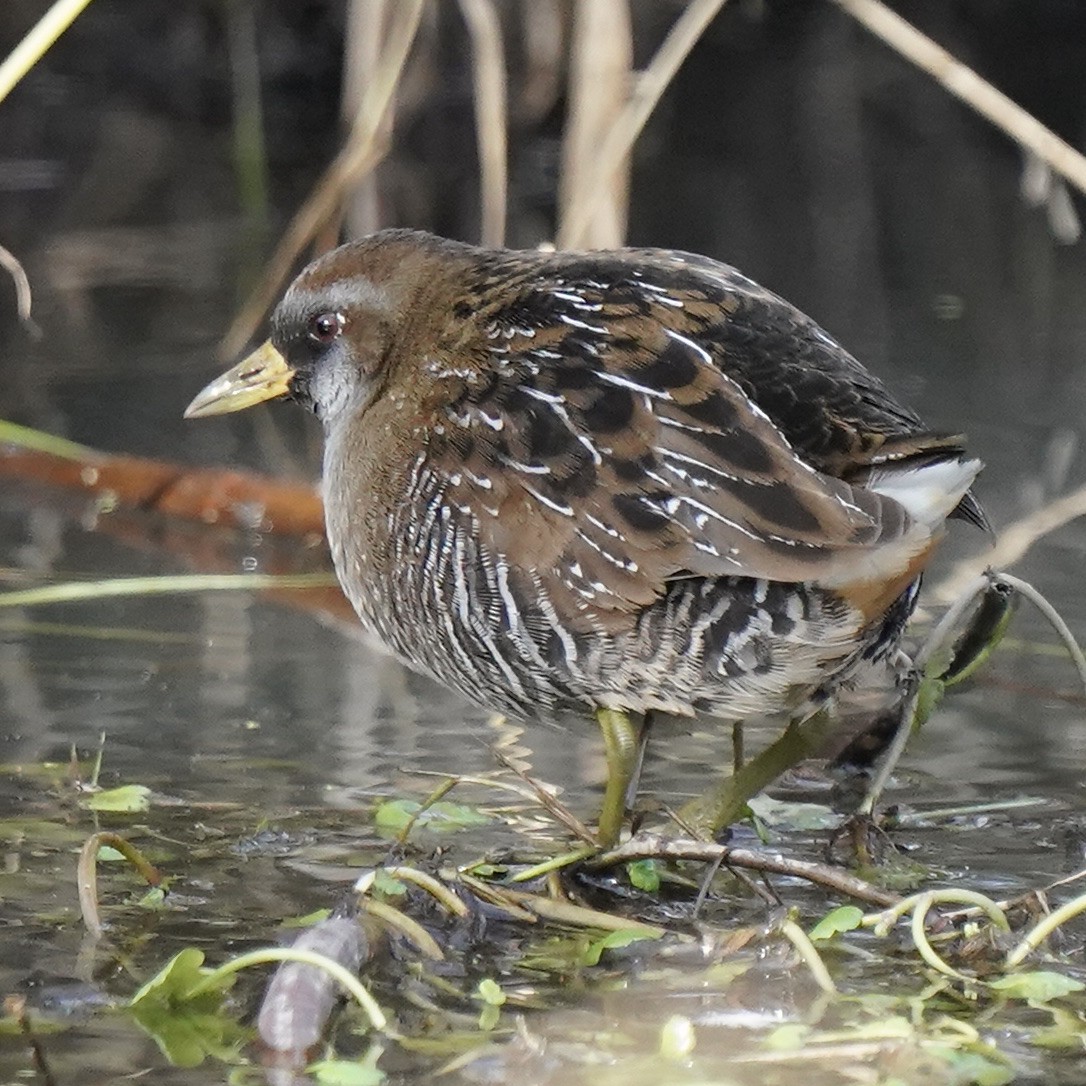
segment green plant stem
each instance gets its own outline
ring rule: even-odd
[[[97,459],[99,455],[90,448],[54,435],[6,420],[0,420],[0,444],[10,445],[55,456],[64,459],[82,462],[91,459]]]
[[[779,926],[780,933],[791,942],[810,971],[815,981],[824,992],[836,994],[837,988],[820,954],[808,936],[793,919],[785,919]]]
[[[866,915],[861,921],[862,927],[875,929],[876,934],[885,934],[898,919],[916,908],[930,896],[925,911],[935,904],[969,904],[980,908],[1001,931],[1010,931],[1010,926],[1004,912],[994,900],[984,894],[966,889],[945,888],[911,895],[880,912]]]
[[[1029,954],[1035,950],[1060,926],[1086,910],[1086,895],[1080,895],[1065,904],[1038,922],[1026,935],[1008,956],[1004,966],[1008,970],[1016,968]]]
[[[936,894],[928,893],[921,896],[914,910],[910,928],[915,947],[920,955],[929,966],[938,972],[959,981],[968,983],[972,979],[949,965],[934,949],[927,935],[925,924],[927,915],[934,903]]]
[[[203,979],[186,994],[188,999],[192,999],[206,991],[213,990],[227,977],[244,969],[259,965],[289,961],[322,969],[345,988],[362,1008],[374,1029],[389,1036],[388,1019],[373,997],[356,976],[332,959],[320,953],[288,947],[259,949],[238,956],[206,974]]]
[[[793,722],[777,740],[706,794],[688,802],[678,811],[681,822],[710,838],[740,817],[748,800],[786,771],[818,750],[827,735],[837,724],[826,709],[821,709],[807,721]]]
[[[152,887],[160,886],[163,876],[143,855],[138,848],[122,836],[111,832],[97,832],[88,837],[81,850],[77,868],[77,888],[82,917],[88,930],[95,939],[100,938],[103,932],[98,909],[97,890],[97,856],[102,847],[108,846],[117,850],[145,881]]]
[[[333,575],[324,573],[285,575],[244,573],[240,574],[206,574],[121,578],[83,582],[67,582],[0,594],[0,607],[30,606],[120,597],[177,594],[208,591],[329,587],[337,583]]]

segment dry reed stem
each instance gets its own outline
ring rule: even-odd
[[[0,103],[4,100],[10,92],[40,59],[90,2],[90,0],[56,0],[0,66]]]
[[[709,24],[728,0],[692,0],[674,24],[649,65],[637,78],[625,107],[595,155],[594,168],[578,191],[558,232],[558,248],[570,248],[579,245],[596,211],[598,201],[605,193],[613,175],[630,152],[649,117],[680,67]]]
[[[843,9],[889,46],[933,77],[947,90],[985,117],[1018,143],[1034,153],[1081,191],[1086,193],[1086,158],[1018,105],[936,43],[877,0],[833,0]]]
[[[231,358],[240,351],[279,292],[292,267],[304,248],[330,219],[337,214],[350,191],[386,154],[389,142],[381,137],[385,114],[389,108],[416,34],[425,0],[401,0],[394,8],[395,14],[382,47],[380,60],[363,96],[346,142],[295,216],[268,263],[261,281],[246,301],[225,335],[219,349],[220,357]]]
[[[990,550],[958,562],[943,580],[933,587],[931,596],[941,602],[951,602],[960,595],[965,585],[987,569],[1004,569],[1019,561],[1035,543],[1053,531],[1086,514],[1086,486],[1082,486],[1008,525],[998,536]]]
[[[472,41],[475,126],[480,170],[481,206],[481,244],[490,247],[501,247],[505,241],[507,206],[507,82],[501,27],[493,0],[460,0],[460,7]]]
[[[528,123],[540,121],[551,111],[559,98],[561,74],[564,69],[566,26],[562,13],[562,0],[525,0],[518,8],[520,36],[524,53],[522,66],[518,76],[512,111],[517,120]]]
[[[567,120],[562,149],[562,170],[559,191],[560,222],[565,222],[578,211],[578,202],[584,199],[590,184],[595,184],[594,168],[597,152],[621,114],[628,97],[633,59],[632,30],[628,0],[598,0],[575,7],[571,48]],[[587,220],[582,234],[569,242],[583,248],[615,248],[625,243],[629,187],[630,155],[623,155],[612,174],[602,180],[594,212]]]
[[[348,6],[344,48],[344,66],[341,97],[341,116],[348,127],[358,114],[377,67],[388,16],[389,0],[351,0]],[[358,182],[349,198],[346,216],[348,235],[354,237],[365,236],[380,226],[380,215],[377,171],[370,171]],[[379,140],[390,139],[394,122],[395,102],[389,104],[382,119]]]

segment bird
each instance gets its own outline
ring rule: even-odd
[[[199,393],[184,413],[191,418],[234,412],[268,400],[291,399],[313,410],[324,428],[323,489],[327,535],[338,579],[365,629],[405,664],[487,708],[527,721],[571,712],[596,717],[603,731],[609,771],[597,839],[608,846],[620,837],[635,764],[634,723],[662,713],[738,722],[756,715],[802,720],[868,668],[897,654],[921,577],[952,516],[987,526],[971,488],[982,466],[959,434],[931,429],[809,316],[735,269],[706,256],[650,247],[581,252],[487,249],[413,230],[389,229],[340,246],[305,266],[273,310],[269,340]]]

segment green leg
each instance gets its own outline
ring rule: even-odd
[[[822,708],[804,721],[793,721],[777,740],[710,791],[684,805],[678,813],[680,818],[693,829],[708,836],[714,836],[739,818],[748,800],[788,769],[816,752],[836,723],[832,713],[828,708]]]
[[[620,710],[598,709],[596,716],[604,737],[607,767],[607,780],[597,834],[601,847],[608,848],[617,843],[626,814],[627,793],[636,769],[639,743],[638,730],[631,721],[628,714]]]

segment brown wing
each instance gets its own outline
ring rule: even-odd
[[[565,271],[541,286],[537,270],[525,290],[486,324],[486,350],[492,358],[453,406],[430,443],[429,466],[444,475],[449,504],[481,510],[480,539],[516,569],[535,571],[552,599],[590,620],[639,609],[658,597],[675,577],[739,575],[781,581],[841,582],[904,567],[931,535],[913,524],[901,504],[815,467],[731,373],[745,374],[736,358],[764,356],[773,337],[743,317],[742,298],[695,277],[693,286],[652,282],[647,268],[619,261],[606,278],[595,262],[579,277]],[[774,342],[774,350],[801,354],[813,333],[804,327]]]

